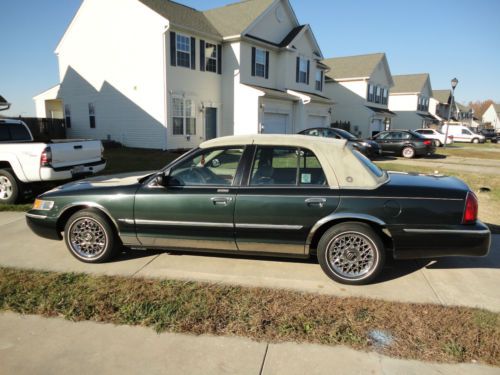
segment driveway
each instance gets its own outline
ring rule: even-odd
[[[481,258],[445,258],[434,261],[389,261],[385,270],[383,278],[374,284],[366,286],[348,286],[336,283],[327,278],[314,260],[289,260],[281,258],[263,258],[222,255],[210,255],[195,253],[131,250],[122,254],[116,261],[104,264],[90,265],[78,261],[70,255],[62,241],[45,240],[34,235],[25,224],[24,214],[15,212],[0,212],[0,266],[4,266],[66,272],[70,271],[100,274],[183,279],[275,288],[282,288],[340,296],[355,296],[405,302],[446,304],[485,308],[492,311],[500,311],[500,290],[497,286],[500,282],[500,235],[494,235],[489,257]]]

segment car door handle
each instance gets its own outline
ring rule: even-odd
[[[307,198],[306,200],[305,198],[305,203],[310,207],[316,206],[321,207],[323,207],[326,202],[326,199],[324,198]]]
[[[211,200],[214,205],[224,205],[224,206],[228,204],[228,203],[232,201],[232,198],[230,197],[212,197]]]

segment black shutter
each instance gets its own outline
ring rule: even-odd
[[[300,61],[300,57],[297,57],[296,60],[296,81],[298,84],[299,80],[299,71]]]
[[[254,76],[255,76],[255,68],[256,52],[256,48],[254,47],[252,47],[252,58],[251,65],[252,63],[251,70],[251,75]]]
[[[171,64],[172,66],[176,66],[176,33],[172,31],[170,33],[170,56]]]
[[[266,51],[266,61],[265,74],[265,78],[268,79],[269,75],[269,51]]]
[[[310,60],[307,60],[307,70],[306,79],[306,83],[309,85],[310,68]]]
[[[201,71],[205,71],[205,42],[204,40],[200,40],[200,69]]]
[[[191,69],[196,69],[196,47],[195,42],[196,44],[196,39],[193,37],[191,37]]]
[[[222,60],[222,47],[219,43],[219,45],[217,45],[217,73],[220,74],[222,73],[222,68],[221,64]]]

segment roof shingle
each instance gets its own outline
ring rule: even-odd
[[[393,76],[394,84],[393,88],[391,90],[391,94],[396,93],[411,93],[422,92],[423,89],[429,77],[429,73],[423,73],[421,74],[397,75]]]
[[[432,93],[433,98],[435,98],[439,103],[448,104],[450,103],[451,97],[451,90],[447,89],[445,90],[433,90]]]
[[[372,54],[352,56],[333,58],[326,59],[322,61],[325,65],[329,66],[330,70],[328,76],[334,79],[370,77],[373,72],[380,61],[384,58],[385,54],[383,53],[376,53]]]

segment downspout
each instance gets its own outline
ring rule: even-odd
[[[167,33],[170,27],[170,23],[168,21],[162,34],[163,58],[163,75],[164,97],[164,127],[165,131],[164,142],[164,149],[162,150],[167,150],[168,142],[168,101],[167,78],[167,70],[168,62],[166,45],[167,39]]]

